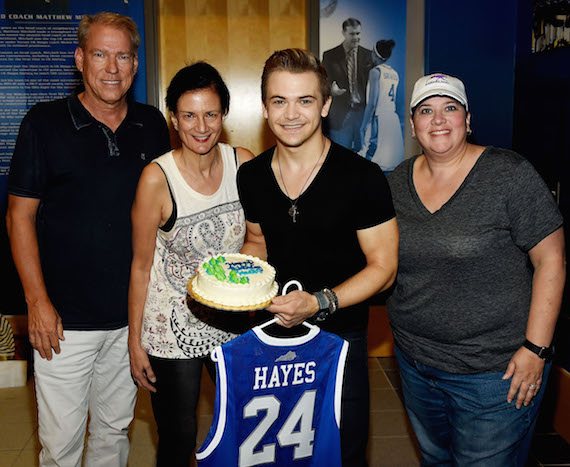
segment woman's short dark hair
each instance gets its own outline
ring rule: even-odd
[[[178,71],[170,83],[168,87],[165,100],[168,110],[174,113],[177,111],[177,104],[181,96],[187,92],[210,88],[216,92],[220,99],[223,114],[225,115],[229,110],[230,98],[229,91],[220,74],[213,66],[203,61],[200,61],[185,67]]]

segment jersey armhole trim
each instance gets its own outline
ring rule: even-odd
[[[161,165],[158,162],[157,164],[164,174],[166,179],[173,206],[171,215],[167,221],[163,226],[159,227],[160,230],[166,232],[170,232],[174,226],[177,216],[177,207],[173,192],[168,179],[166,173]]]
[[[210,443],[202,448],[194,454],[197,460],[203,460],[212,454],[221,441],[225,428],[227,413],[227,376],[224,355],[221,347],[218,347],[211,353],[216,355],[219,381],[218,380],[217,395],[216,400],[219,400],[219,407],[217,424],[215,433]]]
[[[344,375],[349,344],[345,341],[340,352],[337,370],[335,386],[334,399],[334,409],[335,419],[338,427],[340,430],[341,416],[341,404]]]

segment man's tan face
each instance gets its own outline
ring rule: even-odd
[[[90,28],[85,49],[77,48],[75,54],[76,66],[82,74],[85,87],[85,97],[90,100],[94,100],[101,104],[114,105],[125,99],[126,94],[133,82],[138,65],[138,60],[133,51],[129,34],[124,30],[104,25],[94,24]]]

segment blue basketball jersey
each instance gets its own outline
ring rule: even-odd
[[[340,435],[341,394],[348,343],[339,337],[321,330],[316,326],[308,324],[310,330],[305,336],[290,338],[271,337],[263,331],[264,324],[213,350],[212,355],[217,367],[217,382],[214,418],[205,441],[196,454],[199,466],[252,466],[263,465],[286,466],[341,466]]]

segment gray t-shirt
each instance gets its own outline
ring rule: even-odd
[[[412,181],[414,158],[403,161],[389,177],[400,233],[399,268],[396,286],[387,303],[392,330],[397,345],[410,356],[418,361],[451,373],[469,373],[503,371],[511,357],[524,341],[532,289],[532,267],[527,252],[562,225],[563,219],[548,188],[529,162],[514,152],[488,146],[458,190],[441,209],[431,214],[419,199]]]

